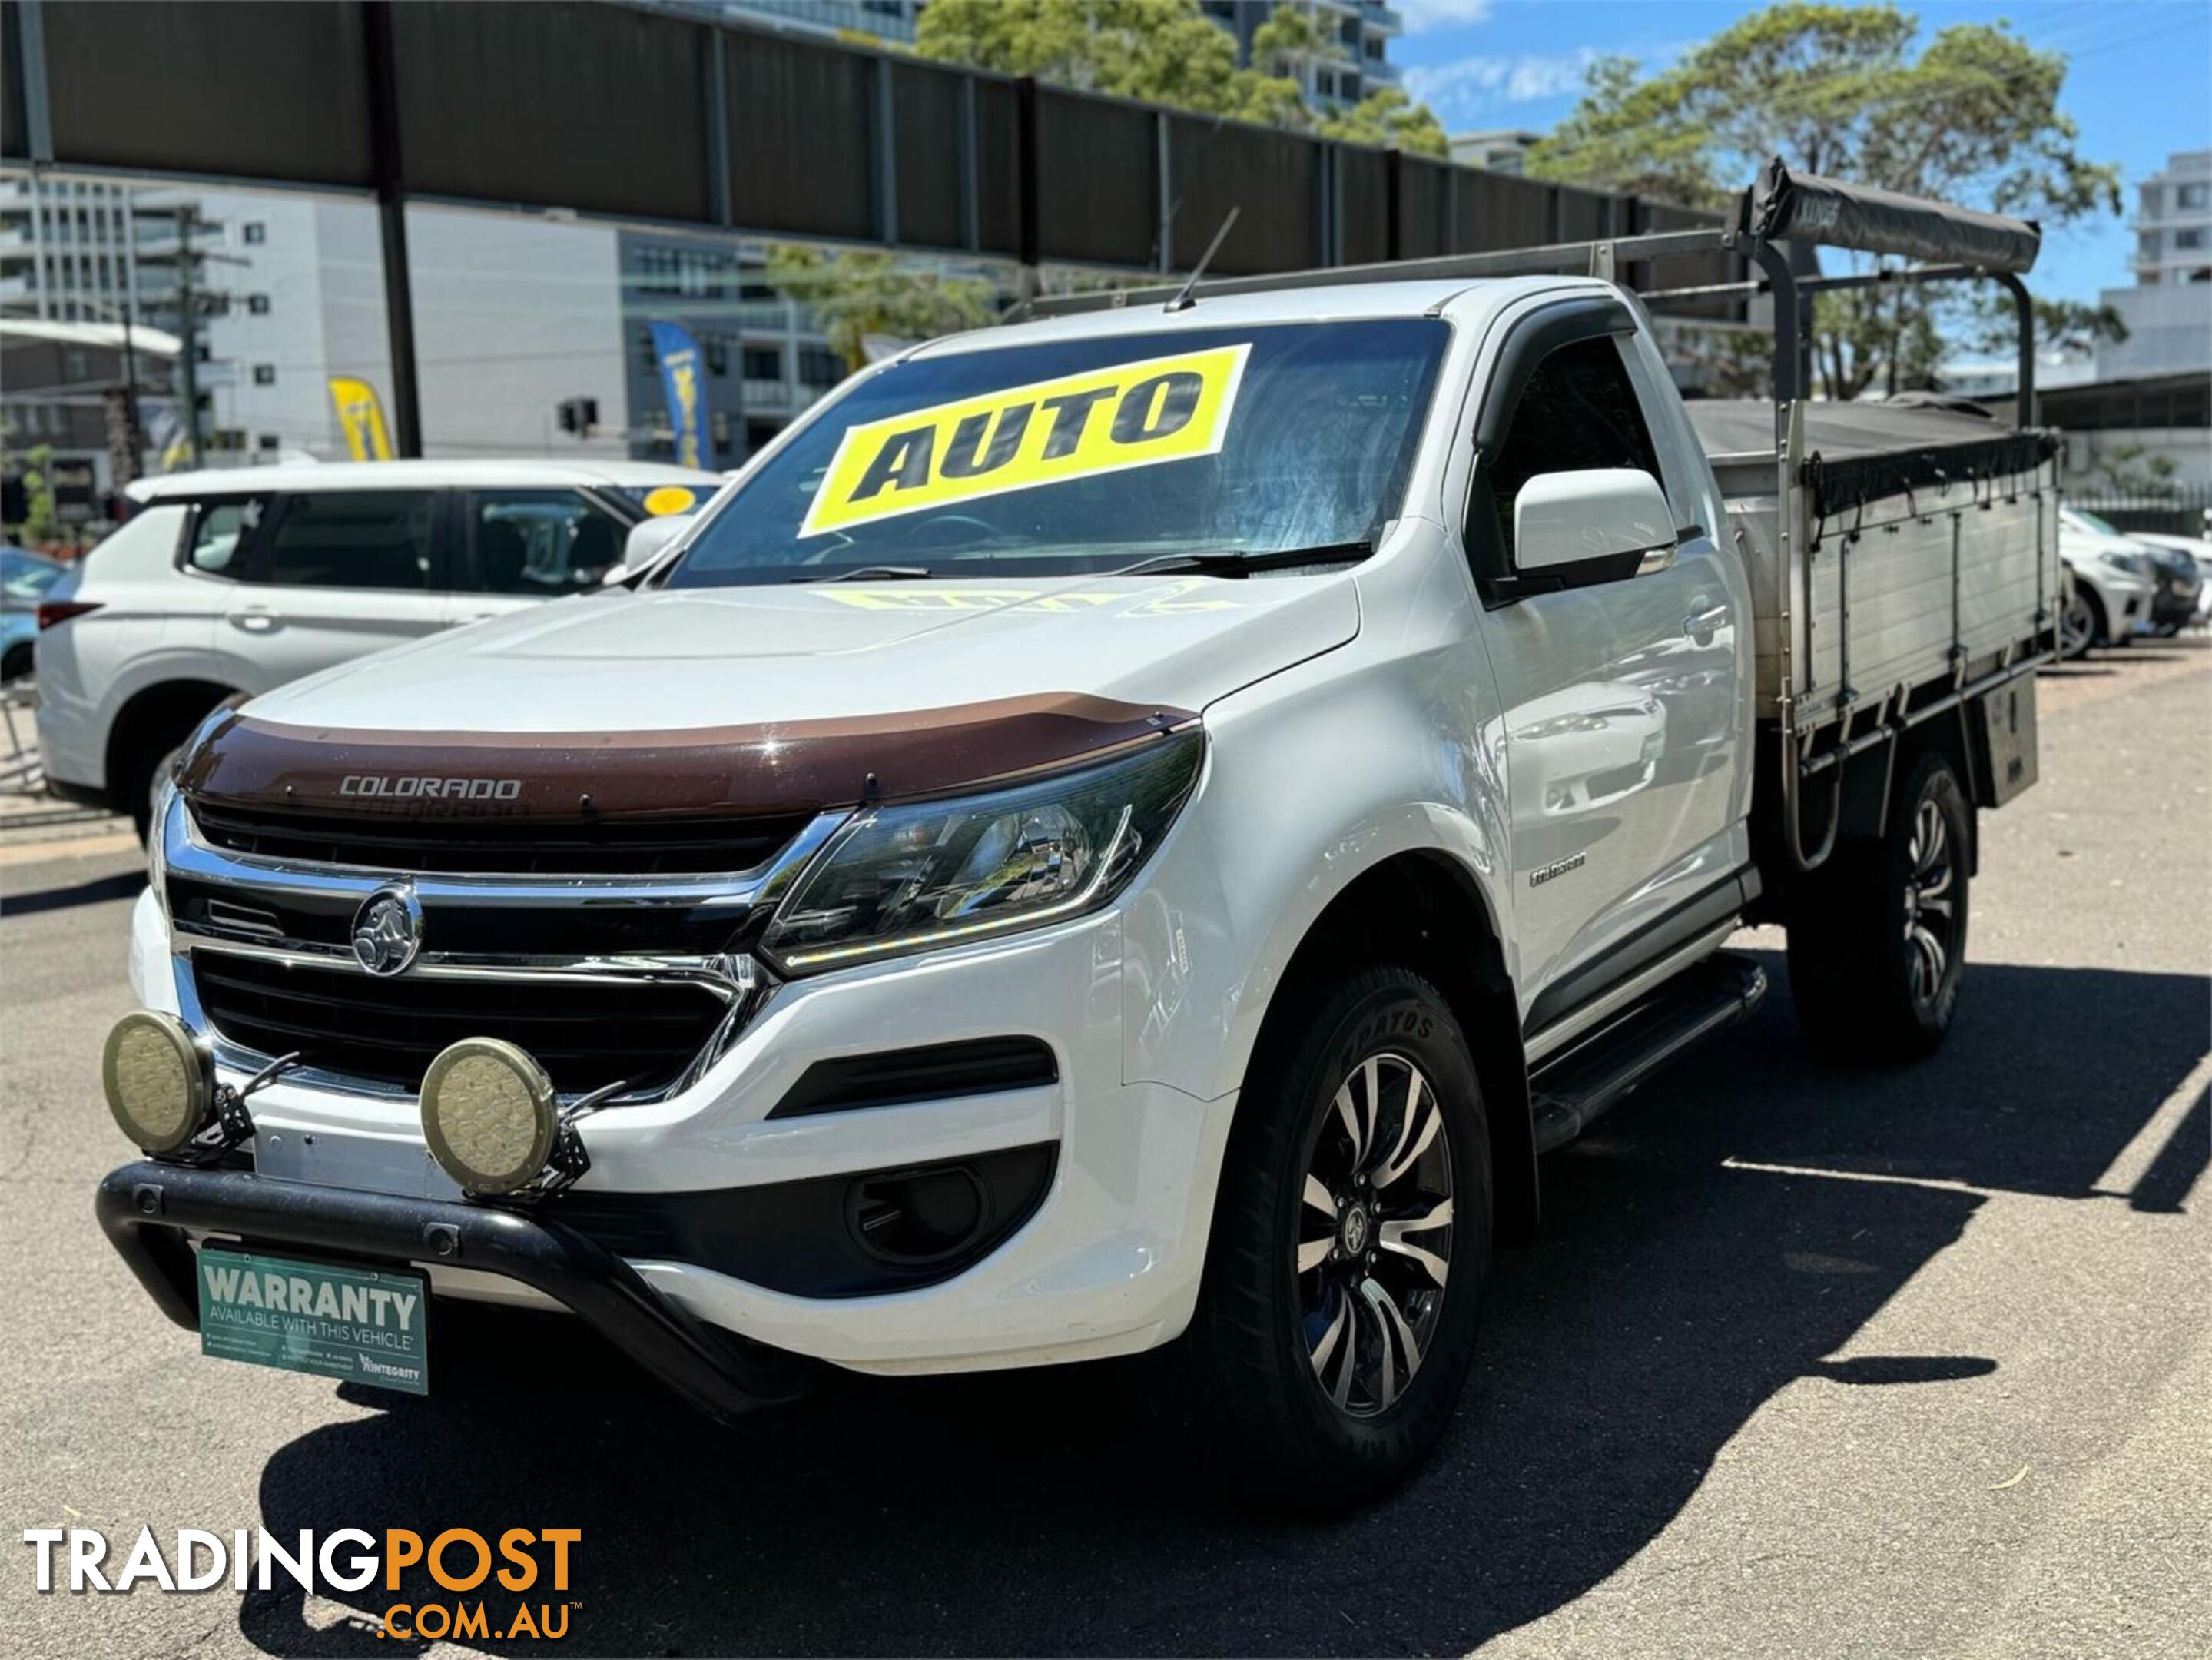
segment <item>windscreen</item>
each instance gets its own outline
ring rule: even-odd
[[[1397,319],[1131,335],[920,356],[863,380],[775,454],[707,524],[665,581],[676,587],[823,580],[848,573],[939,577],[1095,574],[1171,552],[1268,554],[1370,540],[1399,508],[1447,335],[1440,320]]]

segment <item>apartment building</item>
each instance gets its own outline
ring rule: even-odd
[[[1370,91],[1400,83],[1400,70],[1388,58],[1389,42],[1404,32],[1401,15],[1379,0],[1200,0],[1202,10],[1228,30],[1237,40],[1239,63],[1249,62],[1254,35],[1281,4],[1308,16],[1323,49],[1297,70],[1306,102],[1318,111],[1333,112],[1355,106]]]
[[[2126,341],[2101,343],[2096,353],[2099,380],[2117,380],[2212,368],[2212,149],[2172,153],[2163,168],[2141,180],[2136,187],[2132,286],[2106,289],[2100,298],[2118,311],[2130,332]]]

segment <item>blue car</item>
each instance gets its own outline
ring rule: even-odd
[[[0,547],[0,681],[12,681],[30,674],[33,666],[33,645],[37,633],[36,607],[68,568],[58,562],[12,546]]]

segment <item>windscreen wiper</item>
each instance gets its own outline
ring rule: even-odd
[[[831,574],[802,575],[790,580],[796,583],[921,579],[929,576],[930,571],[926,568],[917,566],[875,565],[856,568]]]
[[[1109,577],[1146,574],[1194,574],[1233,578],[1244,577],[1256,571],[1352,562],[1369,557],[1374,551],[1373,543],[1363,540],[1258,553],[1229,550],[1162,554],[1102,574]]]

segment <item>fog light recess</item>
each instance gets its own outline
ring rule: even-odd
[[[421,1097],[421,1118],[427,1143],[436,1162],[469,1193],[505,1195],[526,1187],[544,1171],[555,1142],[559,1121],[553,1085],[542,1067],[526,1050],[500,1039],[463,1038],[434,1058],[425,1074]]]
[[[848,1231],[865,1252],[882,1262],[903,1268],[923,1266],[952,1257],[975,1243],[993,1219],[988,1193],[973,1168],[960,1164],[867,1177],[854,1182],[848,1191],[846,1208]]]
[[[125,1135],[149,1154],[173,1153],[190,1141],[206,1123],[211,1108],[213,1083],[210,1057],[179,1017],[161,1011],[141,1010],[125,1015],[107,1035],[102,1057],[102,1086],[111,1112]]]

